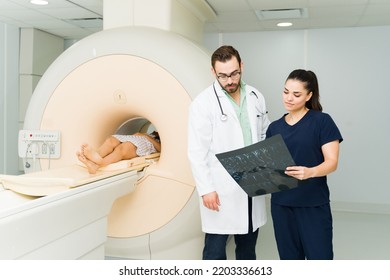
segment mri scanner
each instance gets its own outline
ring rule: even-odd
[[[24,159],[25,175],[4,178],[0,194],[0,259],[101,259],[106,257],[137,259],[200,259],[203,243],[198,206],[198,199],[186,154],[187,134],[187,113],[189,104],[194,97],[213,81],[210,72],[210,55],[195,43],[171,32],[145,27],[120,27],[99,32],[78,42],[63,53],[47,70],[37,86],[29,104],[25,119],[24,130],[37,132],[58,131],[61,139],[59,158]],[[148,160],[142,168],[131,168],[127,165],[100,171],[92,175],[78,162],[75,153],[84,141],[96,147],[109,135],[116,133],[131,134],[140,131],[147,132],[157,129],[161,137],[162,149],[158,159]]]

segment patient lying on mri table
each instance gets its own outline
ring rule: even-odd
[[[144,156],[161,151],[161,145],[159,135],[156,130],[149,134],[143,133],[136,133],[132,135],[112,135],[107,138],[99,148],[95,149],[88,144],[81,144],[81,150],[76,153],[78,159],[87,167],[89,174],[95,174],[99,168],[100,168],[119,161],[131,159],[140,156]]]

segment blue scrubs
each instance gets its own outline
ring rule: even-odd
[[[271,203],[271,210],[274,226],[275,236],[279,253],[281,259],[333,259],[332,230],[332,217],[329,202],[329,189],[327,183],[327,177],[323,176],[300,181],[297,188],[272,194]],[[309,110],[299,122],[290,126],[285,120],[285,115],[277,121],[271,123],[267,131],[267,138],[277,134],[281,134],[297,166],[313,167],[322,163],[324,159],[321,149],[323,145],[336,140],[343,142],[341,134],[335,123],[329,115],[319,111]]]

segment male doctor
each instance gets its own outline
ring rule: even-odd
[[[234,235],[236,247],[235,253],[237,260],[257,259],[255,250],[259,227],[266,223],[265,201],[263,196],[249,197],[227,172],[216,158],[215,154],[237,149],[265,139],[265,134],[269,123],[264,97],[258,90],[244,83],[241,79],[243,67],[240,56],[237,50],[231,46],[222,46],[213,53],[211,58],[212,72],[216,78],[215,82],[196,97],[191,104],[189,114],[188,154],[198,193],[200,197],[200,206],[202,225],[202,229],[205,233],[205,240],[202,259],[222,260],[226,258],[226,245],[229,235]]]

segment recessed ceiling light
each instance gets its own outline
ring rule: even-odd
[[[279,27],[288,27],[294,25],[290,22],[281,22],[276,25]]]
[[[30,0],[31,5],[32,4],[39,5],[48,5],[49,2],[44,0]]]

